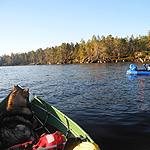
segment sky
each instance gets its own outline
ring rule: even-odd
[[[80,43],[81,39],[85,40],[85,42],[92,39],[93,34],[101,37],[102,35],[106,37],[111,34],[114,37],[124,38],[133,34],[134,37],[148,35],[148,31],[150,30],[150,0],[0,0],[0,56],[7,55],[11,55],[11,53],[23,53],[28,52],[33,50],[35,51],[40,48],[45,49],[48,47],[59,46],[63,43],[69,43],[73,42],[75,44],[76,42]]]

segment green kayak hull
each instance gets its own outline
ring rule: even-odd
[[[86,139],[92,143],[95,143],[93,139],[77,124],[67,116],[63,113],[47,102],[36,96],[35,95],[31,101],[32,105],[32,110],[37,119],[43,127],[47,129],[47,131],[51,131],[48,133],[54,133],[52,132],[59,131],[63,133],[63,134],[67,136],[67,140],[68,139],[76,137],[79,138]],[[1,101],[0,104],[0,120],[2,116],[2,115],[6,108],[8,101],[9,96],[11,94],[8,94],[8,96]],[[52,129],[54,130],[51,130]]]

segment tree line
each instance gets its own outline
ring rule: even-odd
[[[80,43],[76,42],[75,44],[71,42],[72,43],[63,43],[59,46],[52,47],[48,47],[45,49],[40,48],[35,51],[30,51],[27,53],[11,53],[11,55],[6,55],[0,56],[0,64],[1,66],[6,65],[19,65],[40,64],[55,64],[86,63],[91,63],[106,62],[110,62],[115,60],[119,60],[132,61],[138,58],[139,57],[147,59],[150,59],[150,32],[149,30],[148,35],[135,37],[132,34],[130,38],[128,36],[124,38],[113,37],[112,35],[108,35],[107,37],[103,36],[97,36],[93,35],[92,39],[85,42],[85,40],[81,39]]]

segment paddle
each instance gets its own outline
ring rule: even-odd
[[[144,66],[146,70],[147,70],[146,66],[144,62],[141,58],[138,59],[142,62],[140,63],[143,63]]]

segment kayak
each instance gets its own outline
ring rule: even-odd
[[[126,74],[133,75],[150,75],[150,71],[145,69],[146,70],[138,70],[136,65],[134,64],[130,64],[130,69],[127,70]]]
[[[39,96],[34,95],[32,99],[30,100],[32,104],[32,110],[36,119],[38,122],[38,126],[35,131],[38,138],[42,133],[52,134],[50,133],[56,133],[54,132],[59,131],[62,133],[66,136],[66,143],[64,143],[64,145],[68,143],[70,144],[70,143],[73,144],[73,141],[72,143],[70,142],[71,140],[69,139],[76,139],[78,138],[84,142],[89,142],[97,146],[95,150],[100,150],[98,146],[90,136],[77,124],[63,113],[47,102],[38,97]],[[4,100],[0,102],[0,117],[2,116],[3,112],[6,108],[8,102],[9,94]]]
[[[150,71],[142,70],[136,70],[138,71],[130,70],[131,69],[127,70],[127,73],[125,74],[136,75],[150,75]]]

